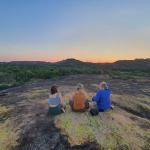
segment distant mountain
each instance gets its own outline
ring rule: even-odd
[[[75,66],[73,65],[80,66],[78,65],[83,66],[87,66],[92,67],[97,66],[98,68],[98,66],[102,68],[113,69],[143,69],[141,70],[146,69],[150,69],[150,60],[149,58],[147,59],[143,59],[127,60],[120,60],[113,63],[100,63],[84,62],[79,60],[73,59],[68,59],[61,61],[57,62],[56,64],[68,66]]]
[[[73,67],[71,66],[81,67],[79,66],[86,67],[98,67],[106,69],[137,69],[144,70],[148,69],[149,71],[150,67],[150,58],[144,59],[127,60],[120,60],[113,63],[99,63],[85,62],[75,59],[71,58],[69,59],[68,59],[60,61],[54,63],[50,62],[36,61],[20,61],[4,62],[0,62],[0,64],[5,64],[5,63],[9,64],[20,65],[47,65],[62,66],[66,66],[66,67],[68,66]]]
[[[8,64],[21,65],[47,65],[52,64],[50,62],[38,61],[10,61],[12,62],[8,62]]]
[[[118,68],[121,69],[150,69],[150,58],[146,59],[142,59],[128,60],[121,60],[117,61],[111,65],[113,66],[111,67],[118,69]]]
[[[80,65],[86,63],[84,62],[76,59],[70,58],[68,59],[56,62],[57,65]]]

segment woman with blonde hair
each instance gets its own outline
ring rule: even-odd
[[[88,98],[87,94],[84,89],[84,85],[80,83],[78,83],[76,89],[75,93],[73,94],[72,99],[70,102],[70,105],[73,111],[81,111],[79,112],[86,111],[89,107]]]

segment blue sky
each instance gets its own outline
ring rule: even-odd
[[[146,58],[150,57],[150,1],[148,0],[96,0],[0,0],[0,61],[23,60],[32,60],[55,61],[68,58],[76,58],[84,61],[107,62],[115,61],[119,59],[123,59]]]

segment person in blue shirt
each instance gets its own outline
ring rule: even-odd
[[[105,82],[101,82],[99,86],[99,90],[97,92],[95,96],[93,96],[92,101],[96,103],[96,106],[99,112],[103,112],[108,110],[112,107],[111,105],[110,96],[111,92],[109,88],[108,87],[107,83]]]

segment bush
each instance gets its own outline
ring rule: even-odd
[[[150,73],[149,71],[129,70],[126,69],[126,70],[100,68],[100,66],[98,65],[75,65],[71,66],[57,65],[53,65],[41,64],[43,65],[35,64],[34,65],[28,64],[17,64],[17,65],[6,63],[7,64],[3,63],[5,64],[0,64],[0,89],[3,89],[8,88],[13,86],[22,84],[28,81],[33,78],[46,79],[52,79],[56,78],[60,76],[70,75],[79,74],[106,74],[113,78],[118,78],[127,80],[130,79],[138,79],[136,78],[141,77],[145,76],[148,77]]]

